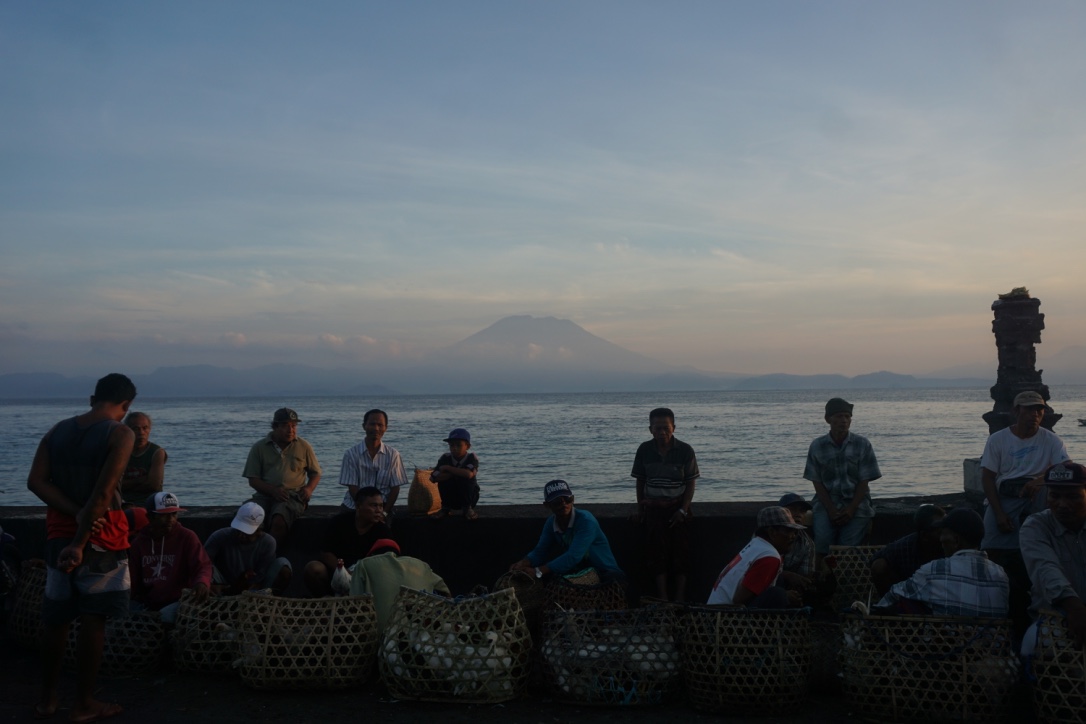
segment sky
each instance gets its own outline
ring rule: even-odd
[[[674,364],[733,373],[916,373],[995,359],[990,306],[999,293],[1024,285],[1041,300],[1047,326],[1038,357],[1086,342],[1086,242],[1086,5],[1078,2],[648,2],[595,0],[591,2],[103,2],[41,2],[0,4],[0,372],[54,371],[66,374],[145,373],[165,365],[206,363],[246,368],[278,361],[340,367],[425,357],[511,314],[564,317],[627,349]]]

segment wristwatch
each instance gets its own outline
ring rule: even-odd
[[[541,579],[543,575],[543,574],[542,570],[538,567],[534,567],[535,578],[537,579]]]

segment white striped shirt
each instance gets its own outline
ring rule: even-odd
[[[386,498],[392,489],[408,483],[400,454],[396,449],[381,443],[376,455],[371,458],[364,441],[345,452],[341,466],[339,484],[343,486],[354,486],[358,488],[370,486],[378,488]],[[355,503],[351,496],[351,491],[346,490],[343,503],[346,508],[355,509]]]

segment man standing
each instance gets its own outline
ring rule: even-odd
[[[118,486],[133,447],[134,433],[121,423],[137,391],[128,377],[114,372],[98,380],[88,413],[59,422],[43,437],[36,452],[28,479],[28,488],[48,506],[46,550],[47,575],[42,614],[45,630],[42,641],[43,685],[40,699],[32,715],[39,720],[54,715],[59,703],[59,680],[70,622],[78,616],[81,624],[77,646],[77,677],[76,700],[70,716],[71,721],[96,721],[121,714],[121,706],[92,698],[102,653],[106,617],[127,615],[130,584],[127,556],[128,540],[127,522],[119,504]]]
[[[825,420],[830,426],[829,433],[814,440],[810,445],[803,477],[813,483],[816,494],[813,506],[813,525],[817,556],[821,558],[828,554],[831,545],[855,546],[860,544],[867,532],[874,514],[868,483],[879,478],[881,474],[871,444],[866,438],[850,432],[853,406],[844,399],[834,397],[825,404]]]
[[[355,496],[361,488],[369,486],[376,487],[383,496],[387,522],[391,520],[392,510],[399,493],[400,487],[408,482],[400,455],[397,450],[383,443],[382,439],[388,427],[388,416],[383,410],[375,409],[366,412],[363,419],[365,437],[363,441],[347,450],[342,461],[339,484],[348,487],[342,504],[345,509],[353,509],[355,505]]]
[[[1033,582],[1031,612],[1035,615],[1040,608],[1055,608],[1066,615],[1066,624],[1078,648],[1086,641],[1086,535],[1086,468],[1079,464],[1063,463],[1048,470],[1044,476],[1048,509],[1030,516],[1020,528],[1021,554]],[[1022,646],[1024,654],[1031,652],[1036,637],[1026,634]]]
[[[321,477],[321,471],[316,455],[308,442],[297,436],[298,415],[293,409],[281,408],[274,413],[270,433],[251,447],[243,473],[255,491],[252,499],[268,513],[267,528],[276,541],[278,550],[283,550],[286,537],[294,521],[304,513]]]
[[[631,474],[636,480],[636,494],[639,515],[645,527],[645,561],[650,573],[654,576],[658,597],[668,601],[668,573],[675,577],[675,601],[685,601],[690,551],[687,520],[691,512],[690,508],[696,481],[700,474],[694,451],[690,445],[674,437],[675,425],[673,411],[667,408],[656,408],[650,412],[650,431],[653,439],[642,443],[637,450]]]
[[[982,546],[991,560],[1005,568],[1011,583],[1010,613],[1018,636],[1024,632],[1028,619],[1030,580],[1019,545],[1019,529],[1029,515],[1045,508],[1044,472],[1053,465],[1070,460],[1064,443],[1052,432],[1040,426],[1046,407],[1043,397],[1035,391],[1024,391],[1014,398],[1012,412],[1014,424],[990,435],[985,445],[981,460],[983,485],[988,504],[984,517],[985,534]]]

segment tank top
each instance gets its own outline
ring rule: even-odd
[[[47,445],[49,457],[51,482],[77,505],[82,506],[89,500],[109,452],[108,441],[115,428],[123,424],[110,419],[102,420],[81,428],[74,417],[58,423],[49,434]],[[91,536],[90,542],[104,549],[116,551],[127,549],[127,522],[119,504],[119,496],[115,496],[106,514],[107,523],[99,534]],[[49,539],[74,537],[78,527],[76,518],[49,507],[47,511],[47,535]]]
[[[142,504],[149,495],[158,491],[151,488],[148,483],[149,471],[155,454],[162,447],[150,442],[144,452],[138,455],[134,453],[130,458],[128,464],[121,481],[121,494],[124,502]]]

